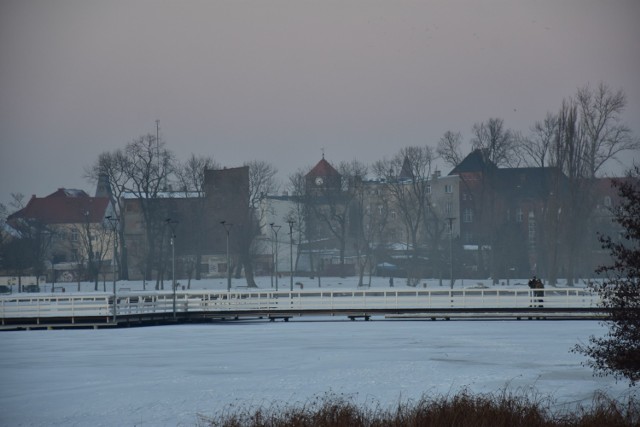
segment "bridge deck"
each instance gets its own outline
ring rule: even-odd
[[[561,289],[544,289],[544,296],[533,295],[530,290],[517,289],[405,290],[360,290],[348,291],[324,290],[223,292],[219,291],[179,291],[174,294],[170,291],[126,292],[118,294],[114,304],[113,295],[105,293],[21,294],[0,297],[0,329],[106,327],[227,320],[252,319],[286,320],[299,316],[343,316],[347,318],[366,320],[372,316],[382,316],[388,319],[522,319],[530,318],[579,319],[603,318],[598,296],[586,290],[573,288]]]

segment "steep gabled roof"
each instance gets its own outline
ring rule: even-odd
[[[410,162],[408,157],[405,157],[403,163],[400,173],[399,178],[401,180],[412,180],[414,177],[413,171],[412,171]]]
[[[476,149],[464,158],[461,163],[456,166],[448,175],[460,175],[461,173],[476,172],[492,172],[498,169],[496,165],[489,159],[481,149]]]
[[[88,220],[91,223],[97,223],[103,220],[109,205],[109,198],[105,197],[91,197],[85,192],[81,190],[69,189],[58,189],[57,191],[43,198],[33,196],[26,207],[9,216],[8,221],[20,219],[31,220],[36,220],[48,224],[83,223]]]
[[[307,173],[306,177],[315,177],[319,176],[324,177],[337,177],[341,176],[339,172],[327,161],[325,160],[324,155],[323,157],[311,170],[311,171]]]

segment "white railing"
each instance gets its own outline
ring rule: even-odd
[[[577,309],[598,307],[600,297],[588,290],[575,288],[545,289],[543,297],[536,296],[529,289],[465,289],[457,290],[435,289],[411,290],[338,290],[260,291],[177,291],[175,298],[176,313],[195,312],[214,313],[241,312],[316,311],[378,310],[385,311],[452,309],[514,309],[542,306],[547,309]],[[0,297],[0,318],[90,317],[113,316],[113,296],[106,293],[68,293],[63,296],[55,295],[24,294]],[[151,291],[147,292],[122,292],[117,295],[117,316],[139,315],[153,313],[173,313],[174,295],[171,291]]]
[[[108,295],[91,293],[81,294],[70,294],[63,296],[54,295],[24,294],[0,297],[0,318],[4,319],[13,318],[36,318],[59,317],[63,318],[90,317],[98,317],[102,316],[107,317],[113,312]]]

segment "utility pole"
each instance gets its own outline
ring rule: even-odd
[[[295,222],[294,220],[290,219],[288,222],[290,230],[290,292],[293,292],[293,277],[294,273],[293,258],[293,226]]]
[[[281,227],[280,225],[276,225],[272,222],[270,225],[275,235],[275,268],[273,269],[275,272],[275,285],[276,283],[275,289],[277,293],[278,290],[278,231],[279,231]]]
[[[167,225],[169,225],[171,231],[171,235],[170,242],[172,249],[172,277],[173,299],[173,316],[174,322],[177,318],[176,309],[176,292],[175,269],[175,239],[176,237],[175,228],[178,221],[174,220],[168,217],[166,220]]]
[[[226,232],[226,245],[227,267],[227,291],[230,292],[231,286],[231,273],[229,245],[229,236],[231,228],[233,225],[232,223],[228,223],[224,220],[219,222],[224,228]]]
[[[112,235],[113,243],[112,265],[113,283],[113,299],[114,303],[113,314],[113,324],[117,323],[117,305],[116,282],[116,234],[117,232],[116,227],[119,219],[110,215],[105,218],[112,224],[113,237]]]
[[[453,230],[452,226],[453,222],[456,218],[452,217],[447,218],[447,219],[449,223],[450,245],[450,288],[453,289],[453,258],[452,254],[453,254],[452,248],[453,240]]]

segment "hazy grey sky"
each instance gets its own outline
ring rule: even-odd
[[[93,189],[83,178],[83,169],[94,162],[100,152],[115,150],[143,133],[155,132],[155,119],[160,119],[161,136],[182,160],[192,153],[210,155],[227,167],[256,159],[271,162],[279,169],[282,181],[297,168],[316,164],[324,147],[329,162],[357,159],[369,163],[392,155],[405,145],[435,144],[446,130],[461,131],[468,142],[472,125],[492,117],[502,117],[508,127],[524,132],[549,111],[556,111],[564,98],[574,95],[577,87],[604,81],[615,89],[623,88],[629,99],[624,121],[640,136],[640,1],[601,0],[482,1],[478,0],[404,1],[347,0],[333,1],[278,0],[274,1],[114,1],[0,0],[0,202],[7,202],[12,191],[44,196],[61,187]]]

